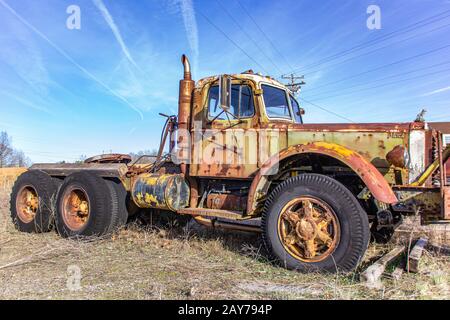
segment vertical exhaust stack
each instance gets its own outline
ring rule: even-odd
[[[192,100],[192,96],[195,85],[195,83],[192,79],[190,64],[188,58],[183,54],[181,59],[184,69],[184,78],[180,80],[179,91],[178,125],[178,129],[182,132],[178,136],[177,143],[178,155],[178,159],[182,159],[180,164],[182,173],[187,174],[187,164],[186,159],[190,158],[189,151],[190,153],[188,137],[187,133],[190,131],[190,124]]]

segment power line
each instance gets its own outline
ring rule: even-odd
[[[288,67],[292,70],[293,68],[285,57],[278,49],[267,35],[262,29],[252,16],[250,14],[245,7],[241,4],[239,0],[236,0],[239,5],[247,16],[250,18],[253,23],[264,37],[270,44],[277,53],[284,61]]]
[[[413,73],[424,70],[427,70],[432,68],[450,63],[450,61],[445,61],[447,62],[443,62],[429,66],[412,70],[395,74],[364,83],[359,84],[352,86],[348,86],[344,88],[344,90],[367,85],[367,84],[374,83],[401,76]],[[343,90],[336,89],[335,90],[331,90],[326,92],[314,95],[309,98],[320,98],[321,95],[331,94]],[[309,91],[304,92],[309,94]]]
[[[427,34],[432,33],[438,30],[446,28],[450,26],[450,24],[446,24],[419,34],[414,35],[404,39],[402,39],[391,44],[371,50],[362,54],[351,57],[348,59],[332,64],[323,68],[317,69],[316,70],[305,73],[305,75],[316,73],[321,71],[326,70],[332,67],[343,64],[352,60],[368,55],[373,54],[373,53],[384,49],[390,47],[394,44],[398,45],[399,44],[407,41]]]
[[[298,93],[301,88],[301,86],[305,84],[304,80],[304,76],[297,76],[294,74],[291,74],[287,75],[282,75],[281,77],[282,79],[289,80],[289,83],[284,85],[294,93],[294,94]]]
[[[328,82],[319,86],[315,87],[314,90],[328,86],[335,83],[351,79],[376,71],[395,65],[408,61],[437,52],[445,49],[450,47],[450,44],[447,44],[447,45],[440,47],[415,55],[395,61],[394,62],[382,65],[350,76],[341,78],[337,80]]]
[[[354,121],[344,116],[342,116],[337,113],[332,111],[325,107],[319,105],[313,102],[312,102],[300,97],[299,99],[303,101],[324,111],[335,116],[350,122],[355,123]]]
[[[265,68],[260,64],[251,56],[241,47],[234,41],[219,27],[215,24],[204,14],[200,11],[198,11],[201,16],[212,26],[218,31],[225,37],[237,48],[243,53],[260,68],[267,74],[269,74]]]
[[[436,17],[444,14],[450,12],[450,9],[440,14],[427,18],[408,26],[371,40],[367,41],[355,46],[330,56],[324,58],[316,63],[308,65],[304,67],[293,70],[294,71],[302,70],[317,66],[336,59],[356,51],[363,49],[365,44],[369,44],[371,46],[377,43],[392,38],[398,35],[389,36],[399,32],[401,33],[398,34],[402,34],[411,31],[410,29],[404,32],[400,32],[404,29],[409,29],[415,26],[412,30],[415,30],[417,24],[420,24],[430,19],[436,18]],[[443,19],[450,16],[450,14],[424,24],[419,27],[422,27]]]
[[[260,46],[257,42],[250,34],[246,32],[242,26],[240,24],[232,15],[221,2],[220,0],[216,0],[217,3],[221,6],[223,10],[233,21],[238,27],[250,40],[256,47],[258,50],[259,48],[260,53],[264,55],[266,59],[270,61],[273,66],[277,69],[279,73],[283,73],[282,72],[281,68],[274,62],[272,58],[270,58]]]
[[[236,47],[241,51],[250,59],[262,69],[266,71],[267,72],[264,67],[263,67],[252,57],[242,48],[236,43],[222,30],[216,25],[205,15],[200,11],[199,10],[200,15],[211,25],[217,30],[221,33]],[[324,107],[318,105],[312,102],[306,100],[302,98],[299,98],[305,102],[310,104],[326,112],[338,117],[347,121],[354,122],[354,121],[346,117],[340,115]]]
[[[216,25],[204,14],[200,11],[198,11],[201,16],[212,26],[217,30],[224,36],[236,47],[241,51],[251,60],[261,68],[267,72],[264,67],[263,67],[252,57],[242,48],[229,37],[221,28]],[[347,121],[354,122],[354,121],[350,119],[340,115],[322,106],[320,106],[312,102],[306,100],[302,98],[299,98],[305,102],[310,104],[322,110],[338,117]],[[251,16],[247,13],[252,20]],[[238,0],[238,3],[242,6]],[[260,31],[263,33],[262,29]]]
[[[359,92],[364,91],[370,90],[383,87],[388,86],[399,83],[404,83],[404,82],[417,79],[450,71],[450,68],[446,68],[448,69],[445,69],[418,76],[416,76],[404,79],[398,80],[383,84],[366,88],[364,88],[340,94],[333,95],[320,98],[320,100],[323,100],[336,97],[343,96]]]
[[[378,43],[378,42],[386,40],[396,36],[397,33],[402,34],[416,29],[418,25],[423,24],[422,27],[443,19],[450,16],[450,14],[446,15],[448,13],[450,13],[450,10],[447,10],[441,13],[419,21],[391,32],[376,38],[361,43],[350,48],[337,53],[326,57],[316,62],[317,63],[310,64],[300,68],[291,68],[291,71],[294,72],[301,70],[309,69],[316,66],[320,65],[351,53],[357,49],[360,50],[366,45],[370,44],[371,45]],[[443,15],[446,16],[436,19],[436,18]],[[424,24],[424,22],[428,22]]]

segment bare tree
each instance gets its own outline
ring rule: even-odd
[[[10,138],[6,132],[2,131],[0,134],[0,167],[4,167],[8,166],[9,158],[10,158],[13,151],[11,144]]]
[[[142,164],[152,162],[157,155],[158,154],[158,150],[154,149],[150,150],[145,150],[139,151],[136,153],[131,152],[130,155],[131,156],[133,161],[139,159],[138,163]]]
[[[29,166],[31,162],[29,158],[25,155],[23,151],[19,150],[13,150],[12,154],[11,154],[9,166],[23,167],[27,167]]]
[[[12,146],[10,137],[8,136],[7,132],[0,132],[0,167],[26,167],[30,165],[30,160],[22,151],[14,149]]]
[[[87,156],[85,155],[80,155],[79,159],[74,162],[77,164],[79,164],[84,163],[87,158]]]

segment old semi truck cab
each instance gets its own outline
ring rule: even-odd
[[[301,271],[322,270],[331,272],[353,270],[361,260],[367,248],[371,234],[378,233],[388,236],[405,215],[420,213],[423,223],[450,223],[450,195],[449,176],[445,165],[450,155],[450,148],[444,145],[441,132],[432,129],[421,119],[408,123],[310,124],[303,120],[304,111],[292,92],[283,84],[270,77],[257,74],[250,70],[240,74],[213,76],[194,82],[188,59],[183,55],[184,76],[180,83],[178,114],[166,116],[159,152],[150,163],[142,164],[126,155],[118,154],[92,157],[83,164],[35,164],[16,181],[11,197],[11,216],[18,230],[29,232],[46,232],[54,226],[62,237],[89,237],[110,234],[125,224],[129,216],[142,209],[163,215],[168,212],[193,218],[197,222],[207,226],[261,233],[268,252],[283,266]]]

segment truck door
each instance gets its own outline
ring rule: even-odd
[[[206,97],[203,101],[202,127],[203,137],[199,138],[193,137],[193,155],[190,170],[191,175],[196,176],[230,178],[247,178],[258,169],[258,137],[256,128],[258,124],[255,105],[254,88],[250,81],[234,80],[231,86],[230,108],[226,110],[220,106],[219,85],[214,83],[205,90]]]

